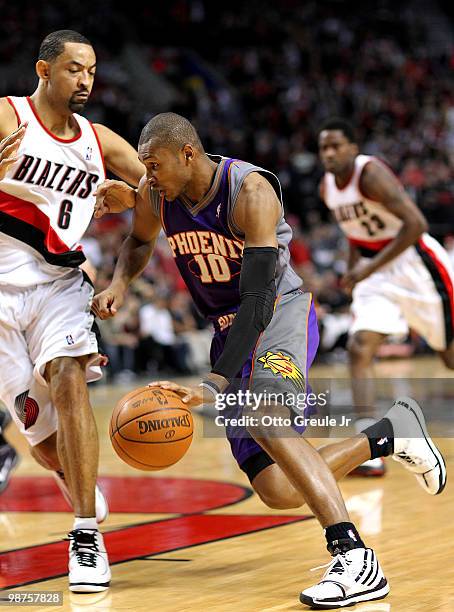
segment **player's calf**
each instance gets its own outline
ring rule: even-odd
[[[109,515],[109,508],[107,500],[100,488],[96,484],[95,491],[95,515],[97,524],[104,522]],[[72,510],[73,508],[73,503],[70,491],[63,472],[64,471],[58,470],[53,472],[53,477],[63,496]]]
[[[454,340],[449,347],[449,348],[443,351],[440,351],[439,354],[442,360],[446,367],[450,369],[454,369]]]
[[[358,331],[350,337],[347,346],[350,364],[354,375],[358,376],[359,372],[358,371],[359,368],[367,368],[371,365],[378,348],[383,341],[384,337],[382,334],[377,334],[374,332],[362,331]]]

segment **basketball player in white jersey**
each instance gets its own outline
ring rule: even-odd
[[[133,185],[137,185],[144,169],[132,147],[118,135],[102,125],[93,125],[79,114],[84,108],[92,89],[96,66],[96,56],[89,41],[74,31],[62,30],[48,35],[41,44],[36,70],[40,82],[31,97],[0,99],[0,205],[0,397],[31,446],[32,455],[43,466],[59,473],[61,488],[65,489],[75,512],[74,528],[69,535],[70,547],[69,579],[71,591],[101,591],[109,587],[110,573],[107,555],[97,523],[107,515],[107,506],[100,491],[95,494],[98,459],[98,437],[86,383],[100,377],[97,339],[92,330],[94,318],[90,311],[93,287],[79,268],[85,259],[79,243],[93,215],[96,187],[105,179],[105,167]]]
[[[353,319],[348,346],[353,393],[355,406],[366,410],[374,404],[374,395],[372,362],[379,346],[390,334],[407,334],[410,326],[440,355],[447,368],[454,369],[454,297],[453,292],[454,276],[447,253],[437,241],[426,233],[427,223],[423,215],[385,164],[373,157],[359,154],[352,126],[344,120],[334,119],[325,123],[319,134],[319,152],[326,172],[320,186],[321,197],[334,215],[349,243],[348,267],[343,282],[345,289],[352,292],[352,307]],[[365,475],[382,475],[384,471],[383,459],[376,459],[361,466],[354,472]],[[358,429],[370,424],[359,418]]]

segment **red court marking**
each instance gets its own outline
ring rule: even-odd
[[[205,480],[154,477],[150,478],[142,477],[100,477],[100,483],[108,498],[111,512],[175,513],[187,515],[119,529],[105,534],[105,541],[112,564],[189,547],[309,519],[312,516],[222,515],[207,515],[202,512],[239,502],[249,496],[250,489],[227,483]],[[67,574],[68,552],[68,543],[60,540],[44,544],[13,550],[0,553],[0,588],[11,588]],[[17,511],[68,512],[68,508],[55,482],[50,477],[15,477],[0,498],[0,511]]]
[[[157,554],[255,532],[281,525],[291,524],[311,517],[304,516],[218,515],[197,514],[123,529],[105,534],[104,536],[111,564],[123,562],[138,558]],[[68,543],[62,541],[0,553],[0,588],[9,588],[67,574],[67,551]]]
[[[100,477],[99,483],[108,500],[111,512],[142,513],[195,513],[222,507],[238,502],[249,495],[248,489],[232,484],[207,480],[154,477]],[[0,511],[70,512],[70,510],[53,478],[40,477],[13,477],[7,489],[0,497]]]

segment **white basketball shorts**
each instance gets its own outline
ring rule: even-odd
[[[92,329],[94,318],[90,311],[93,295],[93,287],[85,280],[80,270],[75,270],[59,279],[48,283],[22,288],[0,284],[0,398],[9,410],[18,427],[33,447],[57,430],[57,414],[50,400],[49,389],[43,376],[46,364],[55,358],[65,356],[76,357],[86,355],[94,355],[87,367],[87,382],[101,378],[101,369],[94,364],[98,361],[98,348],[96,336]]]
[[[396,258],[356,285],[354,289],[352,307],[353,323],[349,334],[362,330],[374,331],[389,335],[406,335],[409,328],[413,329],[436,351],[445,350],[454,338],[454,275],[448,254],[442,246],[431,236],[424,234],[416,245],[408,248]]]

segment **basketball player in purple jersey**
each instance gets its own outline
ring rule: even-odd
[[[215,330],[211,352],[212,370],[199,387],[184,387],[168,381],[159,381],[151,385],[175,390],[190,407],[214,401],[220,394],[246,387],[254,394],[270,391],[291,397],[306,390],[307,372],[317,350],[318,331],[311,295],[301,289],[302,281],[290,267],[288,245],[292,234],[284,218],[280,185],[275,175],[254,165],[233,159],[207,155],[193,126],[184,118],[173,113],[163,113],[151,119],[142,132],[139,145],[139,157],[148,169],[136,192],[118,181],[108,181],[98,190],[98,215],[104,214],[104,196],[123,198],[128,207],[136,206],[133,229],[121,248],[111,286],[93,299],[93,309],[102,318],[113,316],[122,305],[128,285],[146,266],[161,227],[165,232],[176,263],[197,306],[213,324]],[[233,454],[257,493],[268,506],[281,509],[298,507],[306,501],[325,531],[327,546],[333,558],[321,582],[300,594],[304,604],[333,608],[384,597],[390,590],[374,552],[366,547],[348,515],[336,481],[370,456],[394,456],[413,472],[426,491],[433,494],[441,493],[445,482],[445,469],[443,459],[431,441],[423,437],[424,418],[414,399],[398,399],[383,420],[356,437],[316,450],[290,427],[283,426],[277,436],[275,427],[266,428],[263,416],[289,416],[291,409],[283,406],[261,407],[254,413],[258,421],[246,429],[227,427],[227,433]]]
[[[69,569],[70,590],[87,592],[104,590],[109,586],[110,572],[107,555],[98,525],[108,514],[107,502],[96,485],[98,462],[98,436],[85,381],[101,377],[95,366],[98,350],[90,307],[94,289],[80,269],[85,260],[79,242],[93,215],[97,185],[105,178],[105,167],[136,186],[144,170],[134,150],[126,141],[103,125],[93,125],[80,115],[91,93],[96,67],[96,58],[91,42],[76,32],[64,30],[51,33],[42,42],[36,67],[39,82],[36,91],[29,97],[0,98],[0,202],[0,397],[31,447],[31,453],[40,464],[52,471],[75,513],[74,527],[70,534]]]

